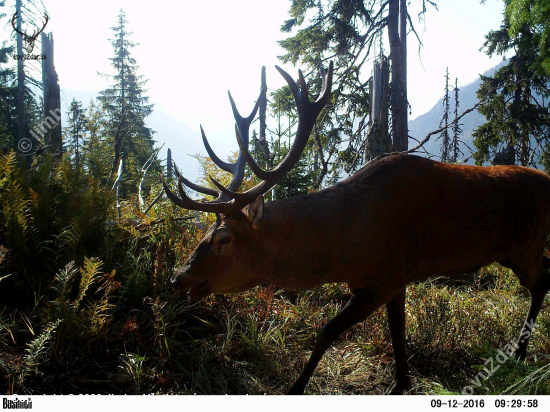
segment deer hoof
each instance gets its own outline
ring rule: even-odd
[[[521,362],[525,361],[526,355],[526,348],[523,348],[521,347],[515,350],[514,355],[513,355],[516,360]]]
[[[297,383],[292,386],[292,387],[287,393],[287,395],[303,395],[304,391],[304,388],[299,385],[297,385]]]
[[[408,379],[401,382],[394,382],[392,386],[390,387],[386,393],[388,395],[403,395],[407,393],[410,390],[411,386],[411,382],[410,378],[406,378]]]

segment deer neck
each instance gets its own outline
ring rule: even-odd
[[[315,287],[325,283],[341,281],[336,267],[337,263],[330,257],[340,252],[330,240],[334,238],[339,226],[331,212],[330,202],[325,202],[320,208],[312,194],[291,199],[268,202],[265,207],[265,219],[259,227],[257,234],[259,238],[256,244],[261,246],[255,250],[259,253],[258,276],[266,281],[279,287],[294,289],[305,289]]]

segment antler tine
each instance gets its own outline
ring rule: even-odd
[[[277,68],[288,84],[293,94],[298,111],[299,117],[298,127],[294,143],[287,155],[279,165],[272,171],[265,171],[258,166],[248,151],[238,129],[236,131],[236,135],[240,150],[242,155],[254,173],[263,181],[246,192],[239,194],[222,189],[215,182],[214,184],[228,196],[233,197],[235,206],[238,210],[250,203],[258,196],[266,192],[276,185],[280,178],[286,174],[298,161],[306,145],[318,115],[328,101],[330,97],[332,82],[333,64],[331,60],[329,67],[328,75],[321,70],[322,81],[323,83],[322,91],[317,101],[313,103],[309,101],[306,83],[301,72],[299,76],[302,90],[299,90],[295,82],[288,73],[278,67]]]
[[[179,177],[186,186],[197,192],[199,192],[208,195],[213,196],[217,199],[221,198],[220,197],[220,192],[216,190],[195,184],[190,181],[181,175]]]
[[[176,176],[178,180],[181,178],[184,184],[189,187],[193,190],[201,193],[216,197],[216,201],[220,196],[220,192],[216,190],[198,185],[198,184],[193,183],[184,177],[179,171],[175,162],[172,159],[172,164],[173,164]]]
[[[250,154],[245,146],[244,142],[243,142],[238,129],[236,125],[235,130],[238,144],[242,155],[255,175],[259,178],[266,181],[269,177],[269,172],[264,171],[261,167],[257,165],[257,164]]]
[[[232,97],[230,92],[228,90],[228,94],[232,108],[233,113],[236,121],[239,126],[242,124],[243,125],[249,126],[253,120],[259,108],[260,104],[265,97],[265,92],[266,91],[262,90],[250,115],[245,118],[241,116]]]
[[[166,183],[163,175],[162,177],[162,181],[164,189],[169,199],[178,206],[190,210],[194,210],[215,213],[222,213],[226,214],[231,212],[233,208],[231,203],[227,202],[223,203],[199,202],[193,200],[184,192],[182,185],[181,174],[178,183],[178,188],[181,198],[175,195],[170,189]]]
[[[201,133],[204,145],[209,155],[214,163],[223,170],[232,173],[234,177],[228,188],[232,191],[238,190],[244,178],[244,172],[245,160],[242,155],[242,150],[239,154],[237,161],[231,164],[223,161],[216,155],[209,144],[203,129],[201,125]],[[249,146],[249,139],[248,134],[250,125],[256,115],[263,98],[265,98],[265,91],[262,91],[250,115],[245,118],[241,116],[229,91],[228,94],[230,102],[236,123],[241,135],[246,136],[243,142],[246,148]]]
[[[229,198],[239,200],[245,200],[245,194],[232,191],[225,187],[211,176],[209,174],[209,178],[214,185],[219,188],[219,190],[229,197]]]
[[[241,136],[242,148],[240,144],[240,150],[239,155],[235,164],[235,169],[233,181],[228,185],[227,189],[237,196],[236,193],[244,179],[245,166],[247,161],[245,157],[248,153],[249,139],[249,131],[250,125],[257,113],[261,103],[265,97],[265,90],[262,90],[251,113],[248,117],[243,118],[239,113],[230,92],[228,90],[228,95],[236,123],[236,131],[237,141]],[[234,198],[236,196],[227,195]]]
[[[296,100],[300,93],[300,91],[297,86],[295,82],[289,74],[278,66],[276,65],[275,67],[286,81],[295,99]]]
[[[331,93],[333,74],[333,61],[330,61],[328,72],[328,74],[321,66],[320,70],[320,74],[322,78],[322,88],[320,94],[318,98],[313,104],[320,104],[323,108],[327,104],[330,99]]]
[[[179,180],[180,173],[178,168],[174,160],[172,160],[172,164],[174,167],[174,169],[176,176]]]
[[[201,124],[200,128],[203,141],[203,143],[209,155],[214,163],[223,170],[235,174],[235,164],[231,164],[223,161],[214,153],[210,146],[203,129]]]
[[[309,96],[307,86],[301,70],[298,71],[299,74],[300,92],[300,97],[304,103],[305,104],[310,102],[309,100]]]
[[[242,195],[236,192],[242,183],[244,177],[245,159],[241,151],[236,162],[232,164],[222,161],[214,152],[211,148],[201,125],[201,133],[204,145],[209,155],[214,163],[223,170],[232,173],[234,176],[227,189],[209,175],[209,177],[213,184],[221,190],[219,191],[198,185],[191,182],[181,175],[176,166],[175,168],[178,179],[178,188],[181,198],[175,196],[165,184],[164,186],[168,197],[179,206],[195,210],[204,210],[205,205],[211,212],[220,213],[222,208],[224,212],[238,211],[234,202],[229,201],[232,199],[238,199],[242,200]],[[237,124],[235,133],[239,136],[239,140],[244,147],[248,146],[249,141],[248,136],[248,132],[249,126],[255,116],[264,95],[263,90],[251,113],[247,118],[243,118],[238,111],[230,93],[229,98]],[[194,190],[208,195],[217,196],[214,201],[206,203],[198,202],[194,201],[188,197],[183,188],[182,183]],[[246,133],[245,143],[241,141],[238,130],[239,128]]]
[[[182,198],[179,198],[170,191],[163,179],[163,184],[168,197],[177,205],[189,209],[207,212],[222,213],[229,217],[235,217],[248,204],[254,201],[256,197],[266,192],[278,183],[280,178],[290,170],[298,161],[306,145],[318,115],[329,100],[332,86],[333,64],[331,60],[327,74],[321,67],[320,72],[323,84],[320,95],[314,103],[310,102],[306,83],[301,72],[299,74],[300,90],[295,82],[288,73],[276,66],[277,69],[286,80],[293,94],[299,115],[298,127],[295,140],[285,159],[272,171],[265,171],[258,166],[248,151],[249,137],[248,133],[250,124],[256,114],[260,104],[265,95],[265,90],[263,90],[250,116],[244,119],[239,113],[230,94],[229,96],[236,122],[236,135],[240,150],[239,157],[234,165],[236,169],[231,184],[226,188],[209,175],[211,182],[220,190],[220,196],[215,201],[203,203],[196,202],[189,198],[182,187],[183,177],[179,174],[178,189]],[[253,172],[264,181],[243,193],[236,193],[244,177],[244,170],[245,162],[248,163]]]
[[[276,65],[277,69],[286,80],[293,94],[299,115],[298,127],[294,143],[284,159],[274,170],[268,172],[261,169],[254,161],[248,151],[244,150],[244,146],[237,135],[240,148],[242,153],[253,172],[260,178],[270,183],[273,182],[272,186],[297,163],[307,143],[308,139],[317,117],[330,98],[332,82],[333,64],[331,60],[329,67],[328,75],[321,72],[323,85],[322,92],[317,101],[313,103],[309,101],[307,89],[303,76],[300,71],[299,76],[302,90],[299,90],[295,82],[290,75]]]

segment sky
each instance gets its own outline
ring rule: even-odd
[[[284,81],[273,67],[278,64],[295,77],[299,68],[281,64],[276,57],[284,53],[277,43],[289,35],[280,31],[280,26],[287,19],[290,0],[213,0],[206,1],[166,0],[160,2],[136,0],[42,0],[48,11],[50,18],[46,31],[54,33],[56,67],[62,88],[85,91],[104,90],[109,84],[96,73],[114,74],[108,59],[113,56],[111,27],[115,26],[120,8],[126,11],[131,40],[139,44],[131,52],[140,67],[139,73],[148,79],[147,94],[156,107],[198,132],[200,124],[216,138],[234,142],[232,114],[226,93],[230,90],[242,114],[248,114],[259,94],[261,66],[267,66],[267,88],[275,89],[283,85]],[[419,53],[418,43],[411,32],[408,38],[408,90],[412,119],[428,111],[443,95],[445,70],[448,66],[452,82],[456,76],[460,85],[471,83],[480,74],[503,60],[498,56],[491,59],[479,50],[488,31],[499,28],[502,19],[503,1],[489,0],[483,5],[477,0],[437,0],[438,10],[430,6],[423,22],[416,18],[421,0],[411,0],[409,11],[423,44]],[[6,18],[0,24],[3,31],[11,30]],[[12,7],[16,0],[7,0],[6,6]]]

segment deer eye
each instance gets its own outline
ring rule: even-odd
[[[231,238],[227,236],[221,238],[219,243],[223,245],[227,244],[231,242]]]

